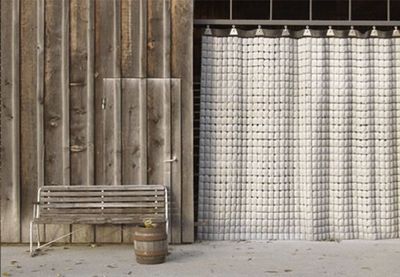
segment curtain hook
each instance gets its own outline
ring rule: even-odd
[[[232,28],[229,35],[233,36],[237,36],[238,35],[237,28],[236,30],[235,25],[232,25]]]
[[[332,28],[332,26],[329,26],[328,30],[326,35],[329,37],[331,37],[335,36],[335,34]]]
[[[307,25],[305,30],[304,31],[303,36],[311,36],[311,32],[308,25]]]
[[[263,29],[262,31],[261,25],[258,25],[258,27],[255,34],[257,36],[263,36],[264,34]]]
[[[211,30],[210,25],[207,25],[207,26],[204,33],[206,35],[212,35],[212,31]]]
[[[283,31],[282,32],[282,36],[289,36],[290,34],[289,30],[288,29],[287,25],[285,25]]]
[[[377,37],[378,35],[378,31],[377,31],[375,26],[374,25],[370,35],[372,37]]]
[[[351,26],[348,36],[351,37],[356,37],[356,33],[354,29],[354,26]]]
[[[397,26],[395,26],[393,32],[392,36],[395,37],[400,37],[400,31],[399,31]]]

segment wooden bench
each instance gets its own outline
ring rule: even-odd
[[[40,241],[39,224],[141,224],[146,219],[150,219],[156,223],[161,223],[165,224],[168,233],[168,196],[166,187],[162,185],[132,185],[110,186],[58,186],[44,186],[38,189],[37,202],[34,203],[33,212],[33,219],[30,225],[30,249],[31,255],[34,255],[35,251],[63,238],[70,235],[78,230],[64,235],[41,246]],[[33,227],[35,224],[37,228],[37,248],[33,250]]]

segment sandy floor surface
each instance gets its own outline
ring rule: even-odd
[[[167,258],[167,262],[160,265],[140,265],[136,263],[132,245],[84,245],[79,246],[71,245],[52,247],[35,257],[31,258],[26,245],[20,246],[1,246],[1,276],[51,276],[55,277],[70,276],[96,277],[111,276],[139,276],[143,277],[154,276],[289,276],[361,276],[394,277],[400,276],[400,240],[386,240],[382,241],[352,241],[330,242],[286,241],[268,241],[257,242],[253,241],[227,242],[202,242],[189,245],[173,245],[169,247],[170,254]]]

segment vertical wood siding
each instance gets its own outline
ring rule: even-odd
[[[193,100],[193,53],[193,24],[192,20],[193,8],[193,1],[181,0],[171,0],[171,67],[171,75],[172,77],[181,79],[181,110],[182,122],[181,131],[182,158],[181,162],[182,166],[182,183],[181,190],[182,201],[181,205],[182,217],[181,226],[182,242],[194,242],[194,199],[193,182],[194,178],[193,171]]]
[[[115,164],[115,160],[110,159],[110,150],[116,142],[112,140],[109,135],[113,131],[106,128],[110,126],[112,118],[106,118],[113,115],[107,112],[107,107],[114,97],[108,99],[106,93],[104,78],[119,78],[121,73],[120,68],[120,23],[120,0],[113,1],[103,0],[97,0],[96,3],[96,58],[95,62],[96,78],[96,122],[95,126],[96,132],[96,140],[95,144],[96,152],[96,184],[109,185],[113,170],[119,164]],[[116,243],[121,242],[121,227],[115,226],[96,226],[96,240],[100,242],[107,242]],[[112,185],[121,185],[115,182]]]
[[[19,0],[13,1],[2,0],[1,5],[1,26],[7,25],[8,28],[2,29],[1,34],[1,93],[2,97],[1,102],[2,109],[1,116],[1,158],[2,162],[1,171],[1,235],[2,239],[12,242],[16,242],[20,241],[20,175],[19,169],[20,165],[20,139],[19,130],[20,110],[19,99],[20,91],[20,75],[19,62],[20,58],[19,47],[20,25],[20,4]],[[13,228],[8,227],[13,225]]]
[[[94,77],[93,73],[94,61],[94,32],[93,28],[94,20],[94,0],[71,0],[70,5],[70,107],[70,138],[71,162],[70,166],[71,180],[71,185],[94,185],[94,92],[93,81]],[[72,225],[72,231],[76,231],[72,236],[72,242],[90,242],[94,241],[94,227],[89,225]]]
[[[2,106],[1,119],[2,136],[1,145],[2,164],[1,169],[1,242],[27,242],[29,225],[32,215],[32,204],[35,200],[38,187],[49,185],[117,185],[158,183],[167,184],[171,195],[171,220],[170,239],[172,243],[192,242],[194,238],[193,204],[192,73],[192,30],[193,4],[191,0],[36,0],[1,0],[1,102]],[[66,232],[79,230],[70,237],[64,238],[64,242],[132,242],[132,226],[48,225],[40,228],[42,240],[48,241]]]
[[[37,1],[25,0],[20,0],[20,10],[25,12],[21,13],[20,38],[20,68],[24,70],[20,70],[20,122],[20,149],[21,165],[20,175],[21,181],[20,185],[21,229],[21,241],[25,242],[29,241],[29,224],[32,217],[32,201],[35,197],[37,186],[37,171],[36,118],[36,54],[37,50],[36,45],[37,21],[36,17],[37,11]]]

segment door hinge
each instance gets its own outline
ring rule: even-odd
[[[101,105],[101,107],[104,111],[106,108],[106,98],[102,98]]]

